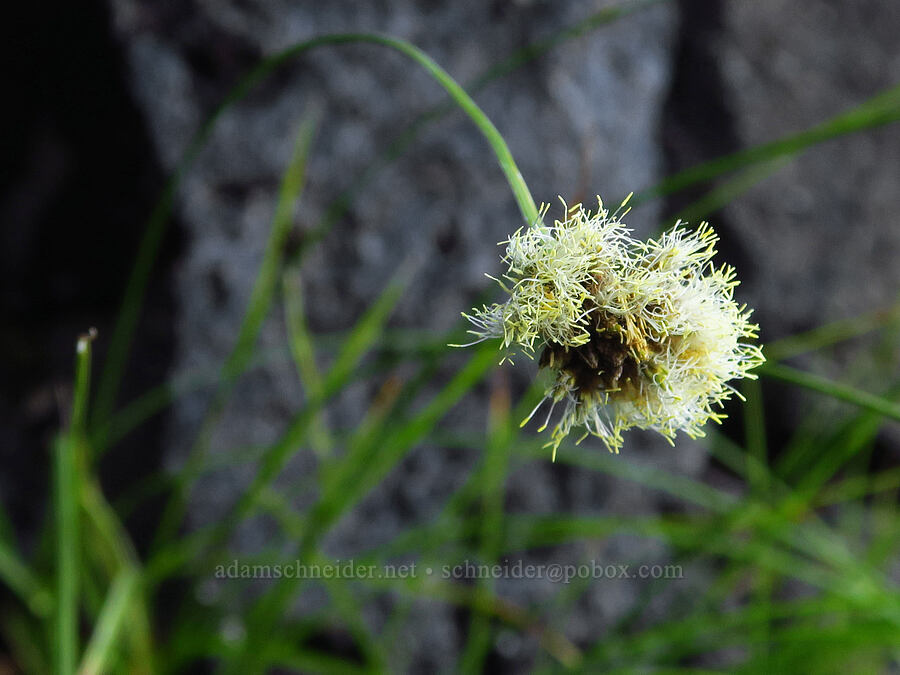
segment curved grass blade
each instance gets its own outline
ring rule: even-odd
[[[166,229],[166,224],[174,203],[175,193],[182,178],[208,140],[217,122],[227,109],[243,98],[259,83],[272,73],[304,52],[320,46],[360,43],[371,43],[395,49],[417,62],[437,80],[480,129],[492,147],[505,174],[525,220],[530,224],[537,220],[537,208],[502,136],[478,106],[455,80],[423,52],[407,42],[373,34],[338,34],[323,36],[299,43],[264,60],[230,92],[195,136],[167,185],[146,226],[115,326],[98,392],[93,422],[103,427],[113,411],[121,377],[128,355],[147,283]],[[106,447],[102,437],[97,448]]]

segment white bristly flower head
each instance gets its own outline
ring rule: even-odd
[[[566,209],[565,220],[544,225],[545,206],[536,225],[516,232],[508,241],[503,260],[508,269],[498,281],[509,299],[466,315],[473,325],[476,342],[500,337],[502,350],[517,345],[529,356],[540,348],[540,366],[553,374],[544,399],[552,405],[540,432],[548,426],[557,403],[564,409],[550,436],[554,457],[559,444],[575,427],[582,430],[581,440],[590,433],[600,438],[611,451],[618,452],[623,443],[622,432],[633,427],[656,430],[672,443],[679,428],[692,437],[702,436],[706,421],[722,422],[721,404],[736,392],[728,381],[753,375],[749,371],[764,361],[760,347],[746,342],[757,336],[758,326],[749,322],[750,310],[734,302],[735,272],[730,266],[713,267],[717,237],[708,223],[691,232],[680,223],[657,240],[637,241],[621,221],[628,199],[612,214],[598,198],[598,211],[588,212],[580,204]]]

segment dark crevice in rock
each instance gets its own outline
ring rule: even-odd
[[[671,85],[664,105],[662,145],[669,171],[677,171],[709,159],[737,150],[740,146],[740,140],[736,130],[734,114],[730,109],[716,48],[723,30],[723,3],[719,0],[679,0],[680,20],[679,35],[674,57]],[[692,195],[683,193],[670,198],[669,207],[682,208],[692,201]]]
[[[0,111],[5,130],[0,163],[0,351],[0,459],[4,468],[0,480],[0,496],[25,546],[31,545],[49,499],[49,445],[70,402],[76,337],[92,325],[99,329],[93,375],[96,382],[145,221],[165,180],[136,106],[129,95],[124,54],[112,38],[107,5],[97,0],[85,3],[11,4],[3,24],[0,44],[15,100]],[[178,226],[172,225],[148,292],[120,400],[127,401],[165,379],[173,355],[173,298],[167,275],[179,248]],[[163,419],[157,417],[123,440],[101,463],[101,478],[107,495],[112,499],[160,466]],[[140,543],[157,517],[154,508],[138,511],[128,523]]]
[[[723,78],[716,46],[721,43],[723,29],[723,2],[719,0],[679,0],[680,26],[677,46],[675,51],[671,86],[663,108],[662,145],[668,175],[738,150],[741,145]],[[722,238],[719,243],[717,261],[724,261],[736,267],[744,281],[748,283],[754,272],[751,262],[735,237],[727,236],[731,228],[721,211],[708,216]],[[666,204],[666,214],[676,214],[702,196],[712,187],[708,184],[702,184],[669,197]]]
[[[679,0],[680,23],[678,40],[674,56],[671,86],[663,108],[661,140],[668,175],[739,150],[742,145],[721,67],[718,45],[722,44],[725,29],[723,0]],[[756,268],[741,244],[725,214],[719,211],[706,216],[720,236],[715,262],[733,265],[744,283],[751,286]],[[727,418],[719,429],[738,443],[743,443],[743,404],[734,398],[725,404]],[[666,214],[676,214],[708,192],[715,184],[702,184],[667,197]],[[769,417],[767,430],[774,440],[782,436],[779,420]]]

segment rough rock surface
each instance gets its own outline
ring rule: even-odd
[[[722,216],[731,245],[743,252],[744,289],[754,306],[766,340],[804,331],[827,322],[885,308],[900,301],[900,230],[896,221],[900,208],[900,135],[896,124],[826,142],[806,151],[724,209]],[[716,43],[724,87],[740,147],[750,147],[810,128],[847,111],[898,83],[900,76],[900,4],[873,0],[845,3],[812,0],[798,4],[778,0],[764,3],[729,2],[724,4],[723,31]],[[807,357],[808,367],[883,393],[889,384],[883,373],[885,356],[900,354],[896,343],[867,351],[857,342],[842,350]],[[788,428],[817,407],[833,403],[794,394],[769,406],[769,418]],[[890,466],[900,460],[898,427],[889,424],[880,436],[880,451]]]
[[[752,279],[745,282],[759,309],[759,319],[772,338],[817,325],[823,321],[885,306],[894,301],[900,284],[900,230],[893,221],[900,209],[900,135],[893,126],[858,134],[815,147],[726,209],[725,216],[753,264]],[[897,83],[900,72],[900,5],[873,1],[838,3],[819,0],[798,3],[776,0],[764,3],[727,2],[724,10],[725,29],[716,48],[720,52],[724,86],[741,146],[749,147],[813,126],[843,112]]]
[[[889,2],[734,2],[662,4],[566,44],[479,92],[476,99],[504,135],[537,200],[588,200],[599,190],[610,203],[657,180],[669,168],[702,159],[709,150],[704,128],[686,116],[687,140],[664,153],[659,133],[678,93],[669,91],[678,50],[694,49],[678,19],[714,5],[720,21],[696,50],[721,81],[709,104],[729,115],[728,143],[743,147],[809,126],[875,93],[900,72],[898,9]],[[297,226],[313,227],[327,207],[416,115],[441,99],[441,91],[421,70],[397,54],[372,46],[323,48],[304,56],[223,117],[208,147],[184,183],[176,205],[189,239],[178,273],[180,301],[176,371],[215,368],[231,349],[258,265],[281,176],[302,114],[313,107],[324,111]],[[397,34],[421,47],[463,83],[516,49],[578,20],[593,8],[579,2],[414,3],[397,0],[365,4],[223,1],[154,6],[132,0],[111,0],[117,33],[129,53],[135,91],[163,164],[173,167],[189,138],[236,77],[261,57],[316,34],[360,30]],[[485,141],[467,120],[459,112],[430,127],[407,154],[367,184],[343,219],[306,260],[302,274],[312,328],[320,333],[349,327],[402,261],[418,260],[419,270],[396,313],[393,325],[446,331],[486,286],[482,273],[498,271],[497,246],[521,222],[514,201]],[[890,301],[900,279],[896,258],[900,236],[888,217],[900,212],[900,139],[893,128],[817,148],[724,210],[721,230],[742,264],[742,298],[754,306],[770,337]],[[415,522],[426,522],[471,469],[479,453],[422,446],[335,531],[327,546],[338,557],[381,542]],[[529,464],[514,473],[508,486],[510,509],[534,512],[652,513],[667,507],[658,493],[595,473]],[[214,437],[213,452],[222,453],[275,440],[303,398],[292,367],[283,359],[246,376]],[[452,610],[425,602],[414,609],[409,662],[424,672],[453,662],[465,633]],[[626,611],[636,597],[633,583],[593,584],[564,627],[573,640],[590,640]],[[708,463],[698,445],[681,441],[676,452],[657,439],[635,434],[626,459],[700,475]],[[193,526],[213,521],[250,479],[247,471],[218,472],[201,483],[190,502]],[[592,558],[621,562],[663,562],[666,553],[643,543],[613,539],[601,551],[561,549],[547,553],[544,562]],[[172,417],[167,452],[173,468],[183,461],[209,400],[202,395],[185,398]],[[371,400],[371,386],[352,386],[329,414],[336,427],[352,426]],[[461,404],[448,419],[451,426],[483,425],[485,391]],[[541,603],[554,589],[509,581],[499,589],[519,601]],[[531,660],[530,646],[505,633],[494,648],[513,664]],[[277,311],[264,328],[261,349],[284,347],[283,321]],[[647,234],[663,215],[656,205],[636,209],[628,223]],[[273,533],[261,526],[244,531],[240,545],[251,551]],[[289,468],[289,477],[302,476],[315,460],[304,451]],[[528,368],[507,369],[517,392],[528,379]],[[376,606],[369,617],[376,626],[384,617]]]

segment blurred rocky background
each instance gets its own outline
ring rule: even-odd
[[[75,335],[91,324],[99,327],[101,356],[147,213],[195,131],[241,76],[267,55],[320,33],[362,31],[392,34],[417,44],[464,84],[513,52],[581,20],[611,3],[548,0],[321,2],[278,0],[109,0],[46,8],[13,3],[3,29],[16,99],[2,107],[5,128],[0,189],[0,342],[4,355],[0,377],[0,491],[25,539],[40,515],[48,437],[59,424],[58,399],[65,396]],[[504,135],[537,201],[592,201],[599,192],[610,205],[677,170],[820,123],[900,81],[900,6],[893,0],[764,0],[675,0],[656,3],[565,43],[486,87],[475,98]],[[408,59],[377,46],[322,47],[297,59],[223,116],[200,159],[181,184],[160,262],[155,271],[121,401],[179,372],[215,370],[232,348],[261,256],[281,179],[302,117],[313,108],[322,114],[293,238],[301,244],[335,200],[419,114],[443,99],[442,90]],[[490,283],[482,273],[498,273],[499,242],[521,224],[517,206],[485,140],[460,112],[429,127],[405,155],[378,173],[304,262],[301,281],[314,334],[348,329],[403,262],[418,265],[391,326],[438,332],[452,328]],[[738,296],[756,309],[764,341],[894,302],[900,283],[900,131],[889,126],[815,147],[709,218],[722,236],[720,259],[736,265],[743,281]],[[335,531],[326,548],[338,558],[386,540],[413,523],[424,523],[460,484],[482,450],[421,446]],[[529,464],[511,477],[508,508],[532,512],[651,513],[673,507],[660,494],[604,475],[557,466]],[[282,359],[243,377],[211,447],[221,453],[275,441],[304,397],[290,362]],[[179,470],[210,401],[195,393],[123,440],[102,468],[112,496],[158,466]],[[453,661],[466,625],[458,613],[437,603],[421,604],[410,659],[423,672]],[[620,461],[655,465],[725,483],[729,476],[699,445],[682,439],[674,449],[654,437],[635,434]],[[595,586],[563,628],[573,640],[595,636],[630,609],[639,590],[636,583]],[[247,485],[253,466],[204,478],[192,495],[189,528],[214,521]],[[635,208],[626,221],[644,236],[701,194],[696,190]],[[379,384],[354,384],[328,412],[331,426],[348,429],[362,416]],[[645,542],[612,538],[589,556],[614,561],[665,562],[669,553]],[[802,411],[774,387],[768,399],[772,449]],[[465,400],[446,422],[462,428],[482,429],[487,390]],[[531,646],[509,637],[493,651],[496,666],[514,668],[532,659]],[[284,349],[284,320],[276,310],[265,325],[260,348]],[[251,551],[276,534],[260,523],[244,531],[236,546]],[[315,457],[304,449],[289,466],[286,485],[309,471]],[[518,395],[534,373],[529,365],[502,370]],[[500,588],[524,602],[540,602],[553,588]],[[151,507],[131,522],[139,540],[151,530],[156,515]],[[587,553],[568,549],[544,552],[542,561],[564,562]],[[897,459],[897,445],[883,438],[878,457]],[[435,389],[453,373],[450,368],[435,375]],[[738,408],[727,431],[740,433]],[[384,620],[376,606],[369,620]]]

